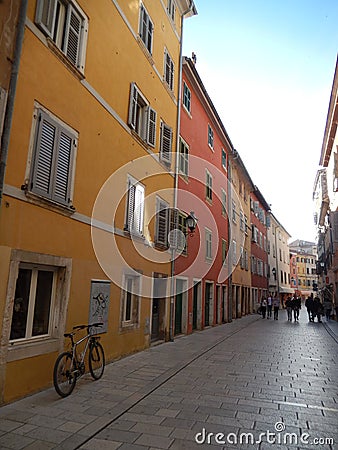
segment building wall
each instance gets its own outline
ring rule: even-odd
[[[88,323],[93,283],[100,279],[109,285],[107,331],[102,335],[107,361],[149,346],[152,317],[153,274],[171,275],[170,252],[158,252],[153,248],[156,222],[156,193],[161,192],[161,198],[173,206],[174,178],[170,167],[159,158],[161,120],[172,128],[172,151],[176,141],[177,103],[179,80],[180,18],[178,12],[174,25],[163,3],[143,2],[155,26],[151,55],[138,35],[140,7],[130,8],[128,3],[104,0],[95,5],[82,0],[74,4],[88,19],[85,67],[77,69],[36,24],[36,1],[29,1],[6,172],[5,187],[0,223],[1,296],[0,311],[2,337],[0,353],[0,400],[5,402],[51,385],[52,368],[57,354],[64,346],[63,333],[79,323]],[[41,112],[75,137],[71,202],[63,206],[31,192],[31,170],[34,164],[35,141]],[[30,272],[36,267],[52,267],[54,271],[55,305],[52,316],[54,325],[51,335],[28,340],[10,339],[16,281],[24,263],[30,263]],[[128,126],[132,81],[136,84],[146,102],[156,111],[156,140],[154,148]],[[143,237],[131,239],[131,235],[125,231],[126,217],[126,194],[128,175],[144,182],[145,197]],[[138,286],[134,301],[133,320],[123,323],[122,312],[125,299],[122,289],[125,277],[131,272],[137,279]],[[161,302],[160,330],[162,338],[168,337],[170,316],[169,305],[169,282]],[[172,90],[163,81],[164,47],[168,50],[175,66]],[[91,218],[96,220],[91,228]]]

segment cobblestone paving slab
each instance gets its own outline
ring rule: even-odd
[[[304,310],[299,323],[288,323],[282,310],[278,322],[251,316],[186,336],[123,359],[107,366],[102,380],[93,383],[89,376],[82,379],[70,397],[61,400],[51,389],[0,408],[0,449],[112,450],[205,449],[308,449],[316,448],[332,450],[338,447],[337,350],[337,343],[327,331],[326,324],[308,324]],[[335,443],[326,441],[319,445],[314,445],[314,439],[330,439],[334,439]],[[275,443],[268,441],[267,432],[274,433]],[[305,432],[309,441],[304,446],[300,439]],[[291,437],[298,442],[290,442]]]

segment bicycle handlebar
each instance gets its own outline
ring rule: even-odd
[[[97,327],[101,327],[103,326],[103,322],[98,322],[100,323],[95,323],[91,324],[83,325],[74,326],[73,329],[74,330],[79,329],[83,329],[88,328],[88,330],[91,328]]]

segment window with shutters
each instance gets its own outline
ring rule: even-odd
[[[155,237],[155,242],[156,246],[167,248],[168,246],[169,219],[170,210],[169,208],[169,204],[160,198],[156,198],[156,214]]]
[[[206,199],[211,202],[212,200],[212,176],[208,170],[206,170]]]
[[[211,149],[215,148],[214,147],[214,132],[210,125],[208,123],[208,144]]]
[[[75,67],[81,71],[84,70],[85,53],[88,30],[88,20],[84,13],[74,0],[38,0],[37,4],[35,21],[39,27],[55,44],[67,57]]]
[[[132,274],[125,274],[124,277],[123,288],[121,291],[121,328],[135,328],[139,323],[139,304],[140,286],[140,282],[141,276]]]
[[[156,122],[157,114],[155,110],[151,108],[149,104],[141,92],[137,87],[135,83],[131,83],[129,110],[128,124],[137,134],[142,140],[151,146],[155,148],[156,140]]]
[[[144,208],[145,187],[135,179],[129,176],[128,179],[128,187],[127,196],[126,213],[125,230],[132,234],[135,234],[141,236],[143,235]]]
[[[37,124],[34,143],[34,147],[33,162],[29,187],[29,191],[40,196],[62,205],[70,207],[72,203],[71,195],[74,167],[75,151],[77,143],[77,134],[68,127],[53,116],[41,110],[37,110]]]
[[[212,233],[209,229],[205,228],[205,256],[206,260],[211,260],[212,258]]]
[[[227,251],[227,241],[223,239],[222,240],[222,264],[225,265],[226,265]]]
[[[167,12],[169,16],[173,22],[175,21],[175,17],[176,9],[175,0],[168,0],[167,8]]]
[[[190,113],[191,113],[191,92],[185,82],[183,84],[183,104],[186,110]]]
[[[221,163],[224,170],[227,171],[227,156],[226,152],[222,147],[221,156]]]
[[[232,243],[232,263],[233,265],[237,265],[237,244],[236,240],[233,240]]]
[[[222,214],[223,216],[227,216],[227,196],[226,192],[222,187],[221,189],[221,202]]]
[[[174,85],[174,64],[172,59],[167,50],[165,48],[164,59],[164,80],[171,91],[173,91]]]
[[[189,148],[187,144],[180,137],[179,152],[179,172],[183,175],[187,177],[189,173]]]
[[[186,235],[187,237],[186,215],[182,212],[177,209],[172,208],[170,212],[170,226],[169,241],[170,247],[175,249],[179,252],[186,255],[187,253],[187,242]]]
[[[171,165],[172,155],[172,137],[173,135],[172,128],[163,122],[161,122],[160,143],[160,157],[161,161],[168,165]]]
[[[150,54],[152,54],[153,36],[154,25],[153,24],[148,13],[143,4],[141,4],[140,11],[139,34],[139,35],[145,46]]]

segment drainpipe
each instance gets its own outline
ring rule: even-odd
[[[175,158],[174,189],[174,209],[178,208],[177,207],[178,174],[179,154],[179,146],[180,128],[181,106],[181,88],[182,84],[183,50],[183,24],[185,15],[192,11],[194,4],[192,0],[191,0],[189,8],[185,11],[183,13],[181,17],[181,38],[180,43],[179,66],[178,91],[177,98],[177,105],[176,148]],[[169,319],[170,323],[169,332],[169,340],[174,342],[174,311],[175,289],[175,249],[174,246],[171,250],[171,284],[170,291],[171,289],[170,304],[170,312]]]
[[[28,0],[21,0],[18,18],[16,38],[14,50],[14,59],[11,74],[4,121],[3,133],[1,137],[0,158],[0,207],[1,207],[4,184],[6,166],[7,162],[8,152],[14,105],[19,68],[25,27],[26,13]]]

